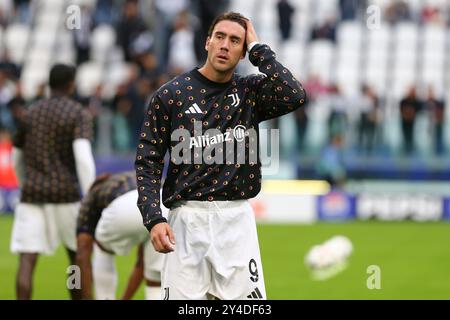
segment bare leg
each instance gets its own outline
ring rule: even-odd
[[[72,300],[81,300],[82,298],[82,293],[81,288],[77,289],[78,288],[70,289],[68,288],[70,295]],[[76,252],[73,251],[67,248],[66,249],[69,259],[70,265],[76,265]]]
[[[38,255],[37,253],[21,253],[19,257],[19,266],[18,271],[16,277],[16,296],[18,300],[30,300],[32,295],[33,275],[37,261]]]

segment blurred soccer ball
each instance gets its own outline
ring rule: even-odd
[[[317,270],[329,268],[339,264],[345,263],[353,251],[353,246],[351,242],[347,237],[343,236],[335,236],[322,244],[313,246],[305,256],[305,263],[309,268],[313,270]]]
[[[333,237],[329,240],[324,243],[324,246],[328,248],[328,249],[337,261],[342,261],[348,258],[351,254],[353,250],[353,246],[351,242],[347,237],[340,235],[339,236],[335,236]]]

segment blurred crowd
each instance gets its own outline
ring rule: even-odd
[[[176,75],[192,69],[205,58],[204,45],[207,35],[208,28],[215,16],[228,9],[229,1],[225,0],[97,0],[95,6],[89,6],[87,2],[80,1],[81,21],[80,29],[73,29],[73,40],[76,51],[76,64],[80,65],[90,59],[91,38],[92,32],[97,26],[105,24],[113,26],[116,32],[117,45],[122,49],[124,60],[132,65],[129,77],[118,86],[112,99],[104,100],[103,89],[100,84],[91,96],[76,95],[76,99],[85,105],[97,119],[105,109],[112,112],[111,149],[117,152],[134,152],[140,130],[142,115],[147,100],[153,91]],[[3,131],[7,130],[10,134],[14,134],[17,118],[32,103],[45,95],[46,90],[45,83],[39,88],[36,97],[29,101],[24,100],[21,93],[20,78],[21,66],[11,62],[6,51],[1,49],[0,64],[0,125]],[[33,14],[37,1],[29,0],[2,1],[0,3],[0,25],[4,28],[13,23],[33,24]]]
[[[87,107],[96,118],[97,137],[105,134],[100,123],[101,115],[107,111],[112,115],[107,124],[108,148],[111,152],[134,153],[147,100],[154,90],[174,76],[199,65],[205,58],[204,44],[207,36],[208,27],[216,15],[229,9],[231,0],[96,0],[94,7],[81,2],[81,27],[73,31],[73,41],[76,52],[76,65],[90,60],[91,38],[92,32],[97,26],[105,24],[113,26],[116,32],[117,45],[121,48],[125,61],[134,65],[128,79],[119,85],[111,99],[105,99],[102,86],[98,86],[92,96],[77,95],[77,99]],[[353,129],[351,147],[364,154],[370,154],[378,149],[380,142],[380,125],[383,120],[383,99],[369,85],[362,85],[358,95],[350,98],[343,95],[337,85],[326,85],[314,74],[300,75],[310,100],[310,106],[323,97],[329,99],[331,106],[327,122],[329,147],[342,146],[348,131]],[[444,153],[443,135],[444,103],[434,95],[433,88],[427,88],[425,94],[418,94],[416,88],[411,88],[398,107],[401,117],[404,151],[406,155],[414,153],[414,125],[418,114],[425,113],[432,119],[434,134],[434,149],[437,155]],[[29,105],[46,94],[46,87],[43,83],[34,99],[24,101],[19,80],[22,66],[14,64],[9,58],[7,50],[1,50],[0,61],[0,126],[3,134],[14,134],[16,121]],[[319,39],[336,40],[336,26],[342,21],[364,18],[368,2],[364,0],[339,0],[339,11],[311,29],[310,40]],[[409,11],[408,2],[395,0],[385,9],[384,18],[391,23],[408,20],[423,23],[449,24],[446,13],[431,6],[425,6],[418,16]],[[0,24],[4,29],[11,23],[22,23],[32,25],[36,0],[1,0],[0,5]],[[295,8],[292,0],[278,0],[274,9],[278,16],[280,41],[290,40],[295,32],[292,28]],[[309,152],[305,142],[309,123],[308,108],[297,111],[295,117],[298,151]],[[98,148],[102,147],[103,142],[96,141]]]
[[[447,11],[449,11],[450,7],[445,10],[433,4],[432,1],[423,1],[424,5],[418,12],[412,9],[407,0],[390,0],[381,13],[383,20],[391,24],[395,24],[401,22],[413,22],[420,25],[427,24],[435,24],[443,26],[450,26],[450,22]],[[372,3],[368,0],[339,0],[339,6],[340,12],[337,14],[331,14],[315,25],[311,33],[311,39],[328,39],[332,41],[336,41],[336,31],[338,24],[343,21],[360,19],[366,15],[368,6]],[[377,0],[372,2],[376,4]]]

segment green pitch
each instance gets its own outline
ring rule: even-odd
[[[259,225],[259,235],[267,292],[270,299],[450,299],[450,224],[442,222],[438,223],[421,223],[405,222],[399,223],[356,222],[341,224],[328,224],[322,223],[309,226],[299,225]],[[303,262],[304,256],[311,246],[318,244],[337,234],[345,235],[353,241],[354,251],[347,269],[334,277],[325,281],[313,281]],[[34,299],[69,299],[65,288],[66,266],[67,262],[64,250],[60,249],[54,257],[41,256],[35,274]],[[0,299],[14,299],[14,281],[17,264],[17,257],[9,253],[9,243],[12,221],[11,216],[0,216]],[[127,257],[118,257],[117,266],[119,273],[119,292],[123,291],[127,278],[135,260],[135,253]],[[367,268],[372,265],[380,266],[381,273],[381,289],[367,289],[367,279],[372,275],[367,273]],[[143,299],[144,295],[141,287],[135,299]]]

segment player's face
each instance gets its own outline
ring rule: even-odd
[[[219,72],[227,72],[232,70],[236,67],[240,60],[244,58],[245,30],[239,23],[227,20],[223,20],[216,24],[211,36],[207,38],[205,49],[208,51],[208,61],[215,70]]]

